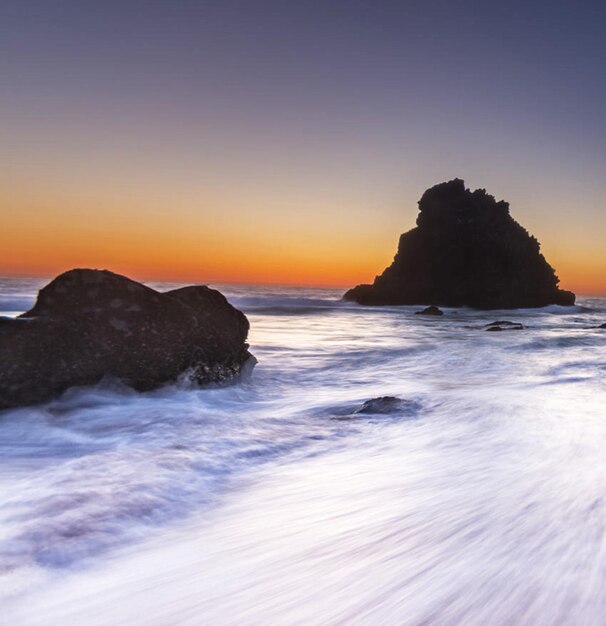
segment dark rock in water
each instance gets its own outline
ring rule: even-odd
[[[437,307],[432,305],[420,311],[415,312],[415,314],[420,315],[437,316],[441,316],[445,313]]]
[[[523,330],[525,327],[521,323],[513,322],[505,320],[499,320],[486,325],[485,330],[494,332],[496,331],[513,330]]]
[[[345,299],[368,305],[405,305],[434,303],[443,306],[467,306],[484,309],[538,307],[552,304],[573,305],[576,297],[572,292],[560,290],[555,272],[540,252],[540,243],[510,216],[508,202],[497,201],[483,189],[473,191],[466,189],[463,180],[455,179],[428,189],[420,200],[417,227],[401,235],[398,250],[393,262],[371,285],[358,285],[345,294]]]
[[[603,329],[606,329],[606,323],[602,324],[597,328]]]
[[[238,376],[251,357],[246,340],[250,324],[245,315],[230,305],[221,293],[205,286],[193,286],[162,293],[122,276],[104,270],[76,269],[60,275],[40,291],[34,308],[15,319],[3,319],[0,325],[0,409],[46,401],[73,386],[95,384],[105,377],[116,378],[137,390],[148,390],[186,375],[194,384],[217,383]]]
[[[414,400],[403,399],[393,396],[382,396],[365,401],[362,405],[355,408],[350,405],[346,406],[333,407],[330,411],[331,419],[341,421],[347,421],[375,416],[388,415],[398,417],[408,417],[415,416],[421,407],[420,403]]]
[[[354,414],[386,414],[404,411],[409,411],[413,408],[417,407],[416,403],[391,396],[384,396],[365,401],[361,407],[354,412]]]

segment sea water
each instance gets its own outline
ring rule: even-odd
[[[606,619],[606,331],[596,328],[606,321],[606,300],[579,298],[577,306],[501,312],[446,309],[443,318],[413,315],[417,307],[366,308],[342,302],[340,290],[221,286],[223,293],[249,317],[251,350],[259,361],[250,379],[223,388],[195,389],[177,383],[142,395],[110,381],[92,388],[74,389],[46,404],[0,413],[0,623],[10,625],[228,625],[232,624],[599,625]],[[13,316],[31,306],[42,280],[8,279],[0,281],[0,312]],[[356,413],[366,400],[393,395],[405,401],[393,414]],[[524,324],[523,331],[485,332],[485,325],[501,318]]]

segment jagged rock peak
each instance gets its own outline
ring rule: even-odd
[[[478,189],[474,191],[467,189],[462,179],[456,178],[450,181],[436,185],[425,191],[419,202],[419,214],[417,218],[418,227],[449,226],[473,222],[479,220],[485,223],[507,219],[509,215],[509,204],[504,201],[497,202],[493,196],[488,194],[485,189]]]

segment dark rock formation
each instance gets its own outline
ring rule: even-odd
[[[418,315],[437,316],[441,316],[445,313],[437,307],[432,305],[420,311],[416,311],[415,314]]]
[[[392,396],[382,396],[364,402],[362,406],[354,412],[355,415],[366,414],[380,414],[403,413],[401,412],[409,413],[418,409],[418,404],[412,401],[399,398]]]
[[[484,309],[538,307],[551,304],[572,305],[576,299],[573,293],[558,289],[558,277],[540,252],[540,243],[510,216],[508,202],[498,202],[483,189],[470,191],[459,178],[430,188],[424,193],[419,203],[420,212],[417,219],[417,227],[401,235],[398,250],[393,262],[371,285],[359,285],[345,293],[345,298],[365,305],[392,305],[435,304],[445,306],[469,306]]]
[[[606,329],[606,323],[602,324],[597,328],[603,329]]]
[[[222,382],[240,374],[246,361],[252,358],[246,342],[249,326],[247,318],[230,304],[220,292],[204,286],[192,286],[161,293],[125,277],[106,271],[76,269],[60,275],[40,291],[35,307],[15,320],[4,318],[0,326],[0,408],[36,403],[50,399],[72,386],[95,384],[105,377],[116,378],[137,390],[148,390],[176,379],[184,372],[193,382],[201,384]]]
[[[367,400],[357,407],[350,405],[332,407],[328,412],[332,420],[344,421],[348,421],[365,418],[371,419],[382,416],[391,416],[399,418],[405,417],[406,418],[416,416],[421,408],[421,404],[414,400],[404,399],[393,396],[382,396]],[[326,414],[323,410],[320,415]]]
[[[522,330],[525,328],[522,323],[513,322],[505,320],[499,320],[486,325],[485,330],[495,332],[509,330]]]

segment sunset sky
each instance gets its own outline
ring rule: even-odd
[[[418,199],[428,186],[457,177],[511,203],[511,214],[542,242],[543,252],[558,272],[563,287],[582,293],[606,293],[606,11],[604,2],[330,1],[102,1],[4,0],[0,5],[1,136],[0,189],[0,274],[52,275],[75,266],[107,268],[138,278],[218,282],[267,282],[345,286],[370,281],[392,260],[400,233],[414,226]]]

